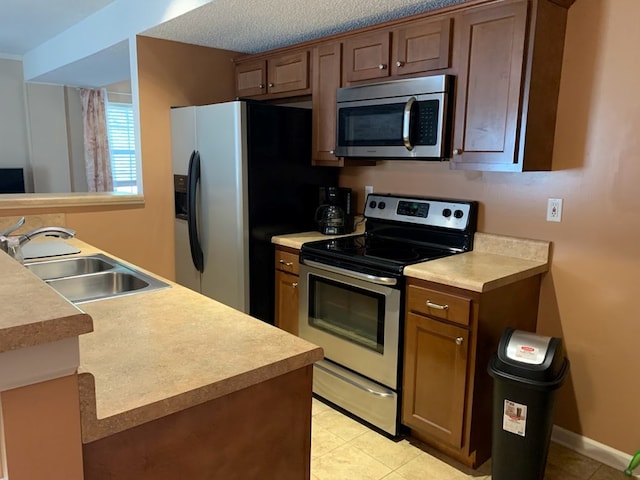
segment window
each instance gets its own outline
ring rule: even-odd
[[[107,102],[106,108],[107,126],[114,186],[114,191],[123,193],[138,194],[136,171],[137,173],[133,115],[133,109],[132,104],[111,102]]]

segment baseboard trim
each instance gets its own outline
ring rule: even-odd
[[[601,443],[586,437],[577,434],[554,424],[551,438],[554,442],[564,446],[581,454],[620,471],[624,471],[628,466],[632,456]],[[628,478],[640,478],[640,472],[636,471],[633,476]]]

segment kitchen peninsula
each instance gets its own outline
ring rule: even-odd
[[[78,338],[79,354],[76,406],[79,410],[82,455],[74,459],[83,465],[83,476],[56,476],[48,473],[46,478],[133,478],[140,479],[211,478],[212,472],[219,478],[260,478],[266,471],[278,478],[309,478],[312,364],[323,356],[320,348],[173,283],[166,289],[91,302],[73,306],[28,271],[0,251],[0,266],[7,274],[0,281],[3,292],[15,292],[17,279],[26,297],[13,294],[3,295],[3,309],[10,314],[1,320],[3,355],[9,350],[19,351],[31,342],[49,343],[64,335]],[[6,429],[13,424],[5,409],[7,468],[13,474],[13,454],[26,456],[28,452],[14,452],[14,439]],[[102,252],[76,239],[66,241],[86,255]],[[65,316],[44,319],[44,312],[55,312],[62,309]],[[69,332],[69,319],[81,326]],[[3,408],[11,392],[2,391]],[[41,306],[35,311],[26,307],[28,302]],[[45,327],[49,337],[35,335]],[[67,376],[75,382],[77,377],[73,373]],[[49,425],[41,425],[40,430],[47,430]]]

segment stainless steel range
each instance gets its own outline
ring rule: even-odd
[[[401,376],[401,353],[404,311],[404,283],[403,270],[405,266],[471,250],[477,222],[477,202],[473,201],[380,194],[369,194],[365,207],[366,227],[365,234],[307,243],[302,246],[300,257],[300,291],[299,336],[325,348],[325,359],[314,365],[314,393],[391,435],[398,434]]]

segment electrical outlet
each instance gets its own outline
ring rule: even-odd
[[[368,185],[366,186],[365,187],[365,199],[366,201],[366,197],[370,194],[373,193],[373,186],[369,185]]]
[[[546,220],[552,222],[561,222],[562,212],[562,206],[563,200],[559,198],[549,198],[547,206],[547,215]]]

